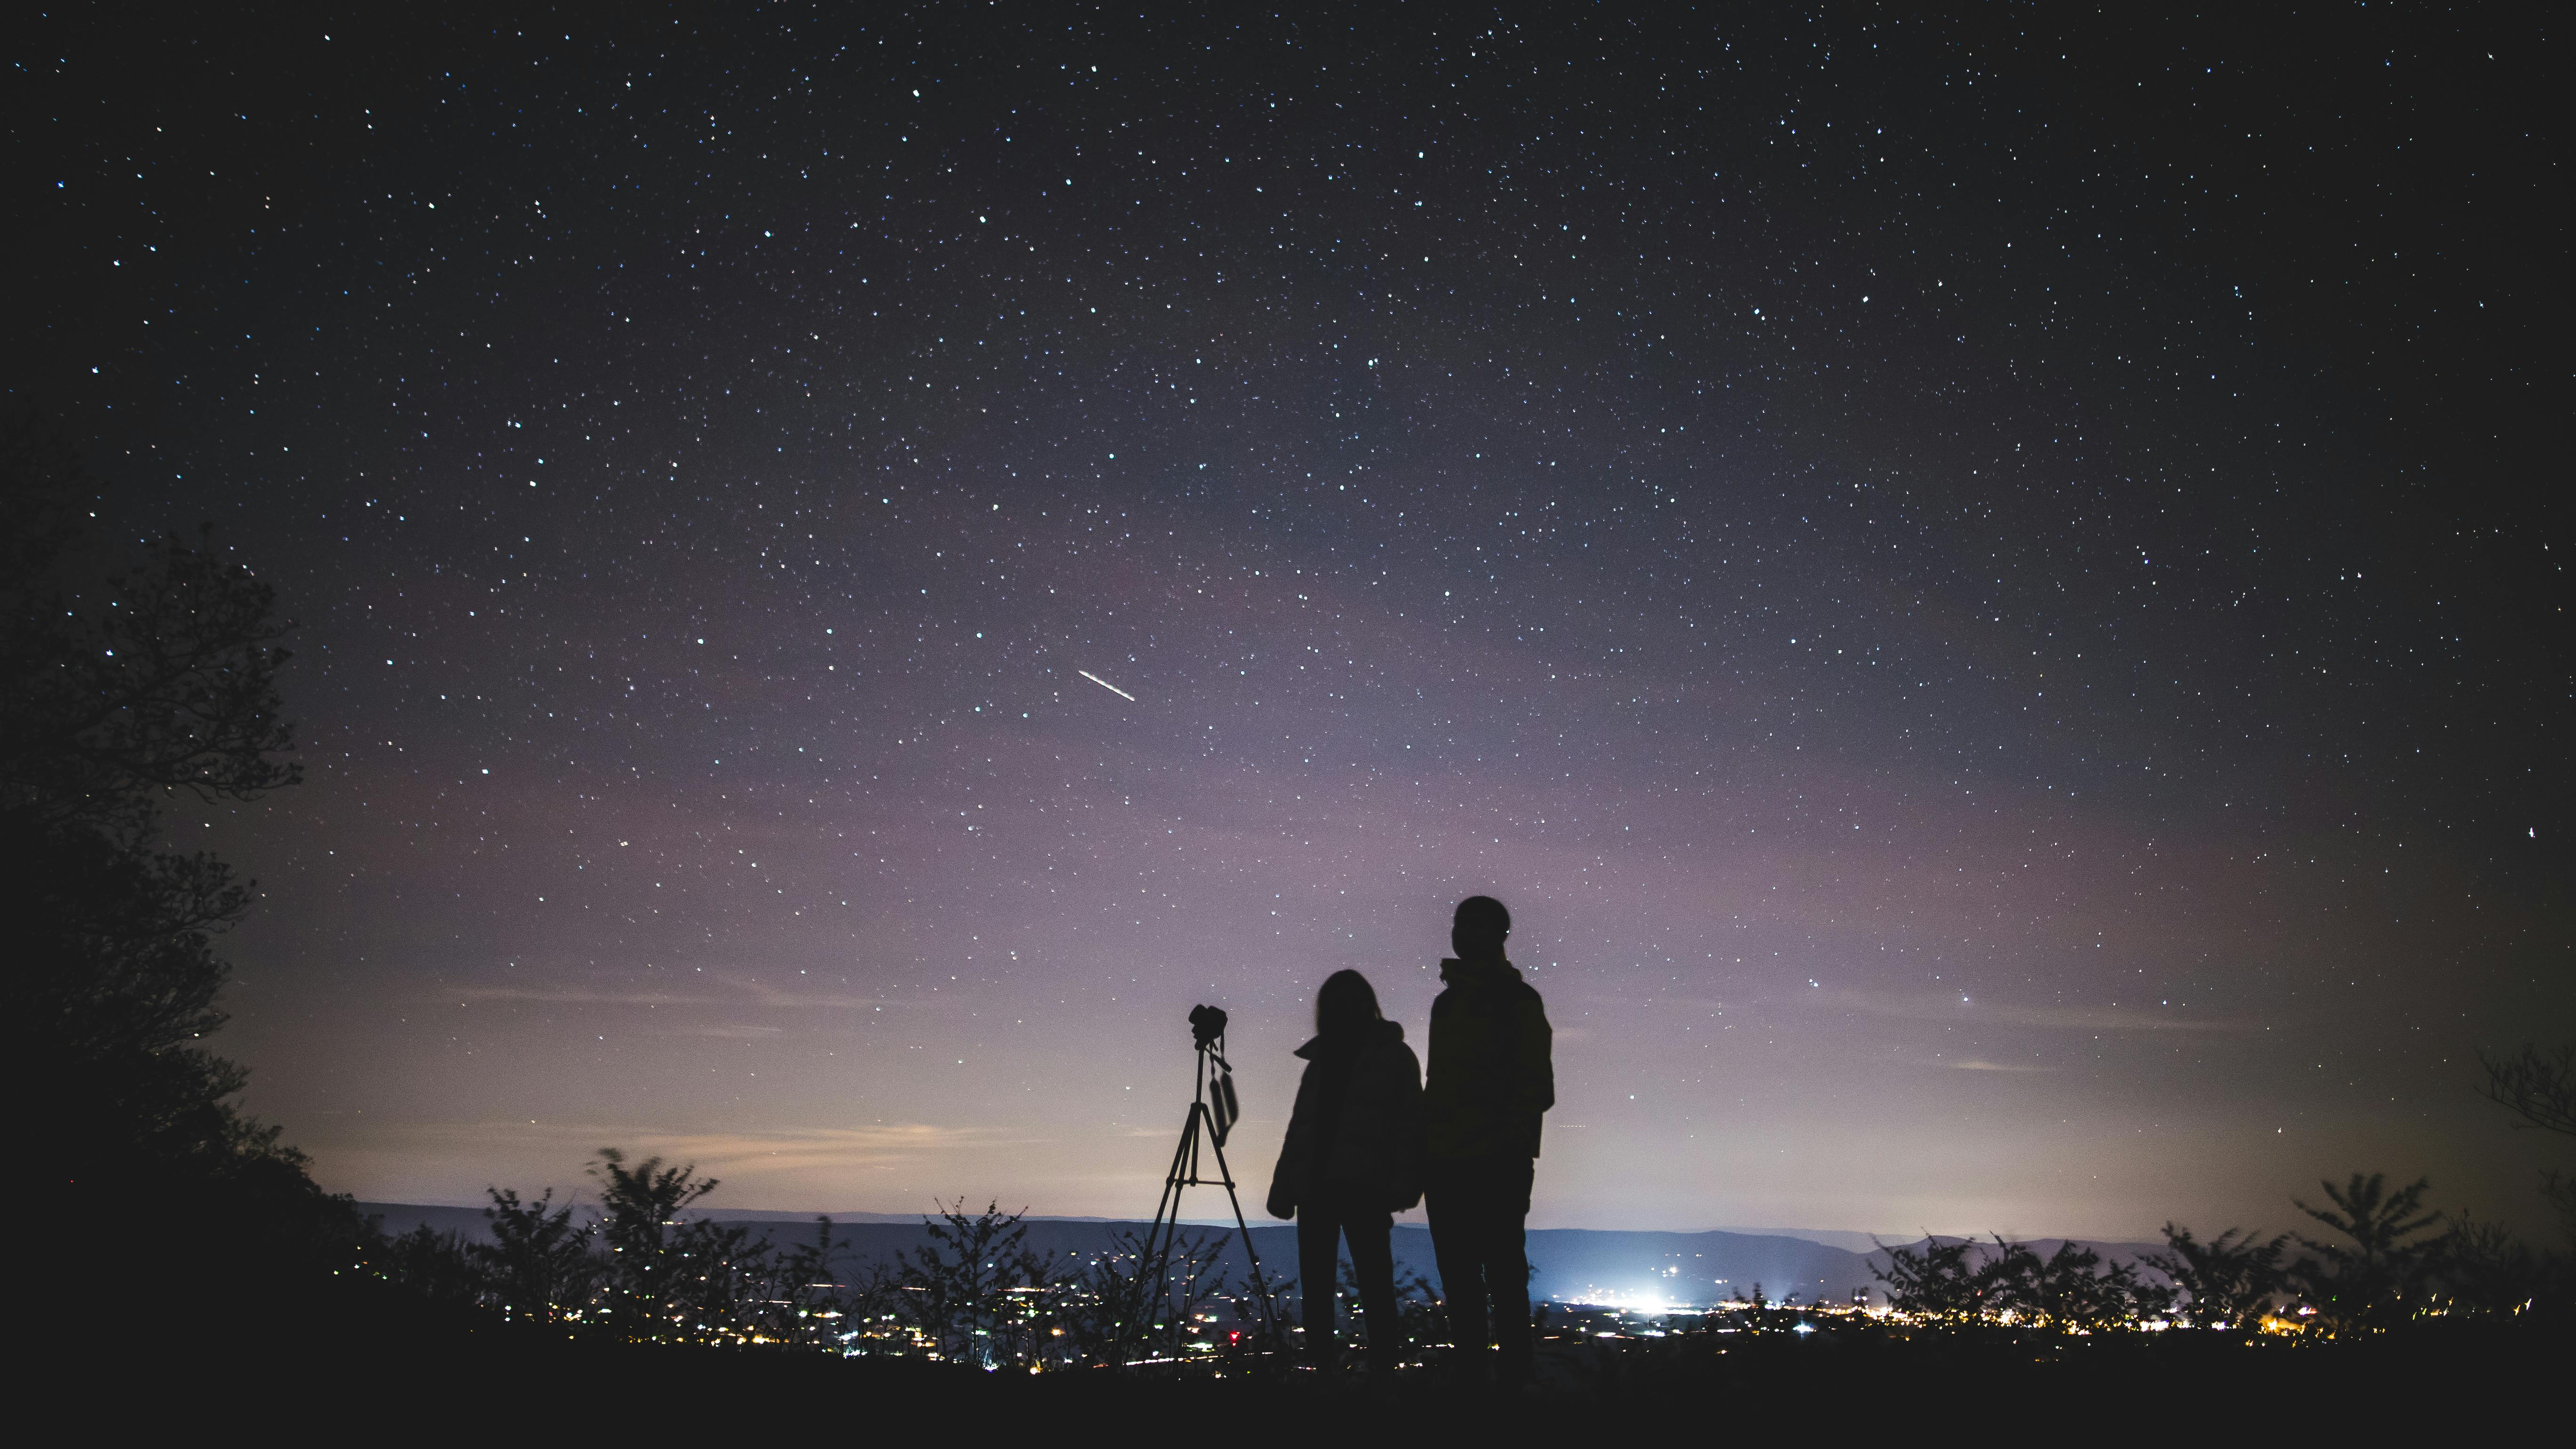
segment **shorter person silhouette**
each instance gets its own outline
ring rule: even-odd
[[[1426,1210],[1455,1343],[1480,1366],[1488,1343],[1497,1350],[1504,1383],[1527,1382],[1533,1363],[1525,1231],[1543,1115],[1553,1104],[1552,1032],[1539,995],[1503,955],[1512,919],[1500,901],[1480,895],[1459,902],[1452,922],[1455,957],[1442,962],[1444,989],[1433,1003],[1429,1033],[1429,1069],[1424,1091]]]
[[[1273,1217],[1297,1219],[1299,1271],[1308,1355],[1320,1368],[1336,1368],[1337,1239],[1346,1239],[1367,1325],[1367,1362],[1375,1374],[1393,1369],[1400,1341],[1392,1275],[1391,1216],[1420,1200],[1420,1067],[1398,1024],[1383,1019],[1372,987],[1356,970],[1341,970],[1325,980],[1316,997],[1316,1036],[1295,1051],[1307,1061],[1266,1203]]]

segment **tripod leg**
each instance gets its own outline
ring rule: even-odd
[[[1199,1107],[1194,1103],[1181,1135],[1147,1237],[1140,1246],[1134,1318],[1118,1337],[1114,1354],[1123,1361],[1127,1345],[1146,1329],[1163,1297],[1162,1286],[1173,1241],[1177,1235],[1182,1189],[1187,1178],[1186,1165],[1192,1160],[1198,1124]]]
[[[1212,1149],[1237,1220],[1261,1310],[1262,1325],[1266,1334],[1275,1340],[1277,1336],[1274,1305],[1240,1202],[1239,1195],[1221,1146],[1212,1144]]]
[[[1187,1180],[1186,1167],[1193,1153],[1196,1119],[1195,1108],[1184,1128],[1175,1152],[1147,1239],[1149,1246],[1160,1232],[1167,1219],[1176,1225],[1179,1211],[1181,1191]]]

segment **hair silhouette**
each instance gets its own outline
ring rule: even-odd
[[[1502,956],[1504,942],[1511,930],[1511,916],[1503,903],[1493,897],[1478,895],[1461,900],[1455,910],[1452,935],[1453,947],[1462,958],[1472,959]]]
[[[1358,970],[1344,969],[1327,978],[1318,991],[1315,1007],[1315,1027],[1318,1035],[1340,1036],[1382,1019],[1382,1013],[1373,989]]]
[[[1512,927],[1510,912],[1502,902],[1490,896],[1476,895],[1461,900],[1455,909],[1454,923],[1457,927],[1474,929],[1481,934],[1507,935]]]

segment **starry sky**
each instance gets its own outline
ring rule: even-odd
[[[160,33],[75,7],[20,37],[11,137],[23,280],[10,299],[10,390],[76,435],[123,532],[210,522],[300,625],[285,684],[309,783],[251,807],[174,814],[173,840],[221,849],[260,880],[222,1042],[328,1186],[372,1199],[467,1203],[487,1184],[569,1188],[602,1142],[698,1161],[734,1207],[909,1212],[958,1195],[1060,1214],[1145,1214],[1187,1101],[1191,1004],[1232,1010],[1243,1175],[1266,1183],[1316,984],[1355,966],[1419,1044],[1455,899],[1497,893],[1557,1029],[1537,1224],[2148,1235],[2159,1222],[2289,1227],[2289,1195],[2356,1168],[2433,1176],[2437,1202],[2535,1226],[2541,1145],[2473,1094],[2476,1052],[2576,1034],[2566,880],[2565,181],[2551,32],[2385,5],[2309,6],[2262,33],[2239,21],[1881,7],[1133,12],[982,5],[195,19]]]

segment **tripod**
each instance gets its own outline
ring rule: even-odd
[[[1278,1336],[1274,1306],[1222,1147],[1240,1112],[1222,1045],[1227,1015],[1220,1009],[1200,1006],[1191,1013],[1196,1055],[1193,1098],[1140,1259],[1143,1291],[1139,1296],[1136,1329],[1140,1332],[1166,1315],[1187,1310],[1186,1295],[1175,1292],[1170,1281],[1170,1262],[1179,1236],[1181,1195],[1185,1187],[1221,1185],[1228,1195],[1251,1269],[1264,1340],[1275,1342]],[[1203,1140],[1219,1175],[1212,1180],[1202,1176],[1201,1149]]]

